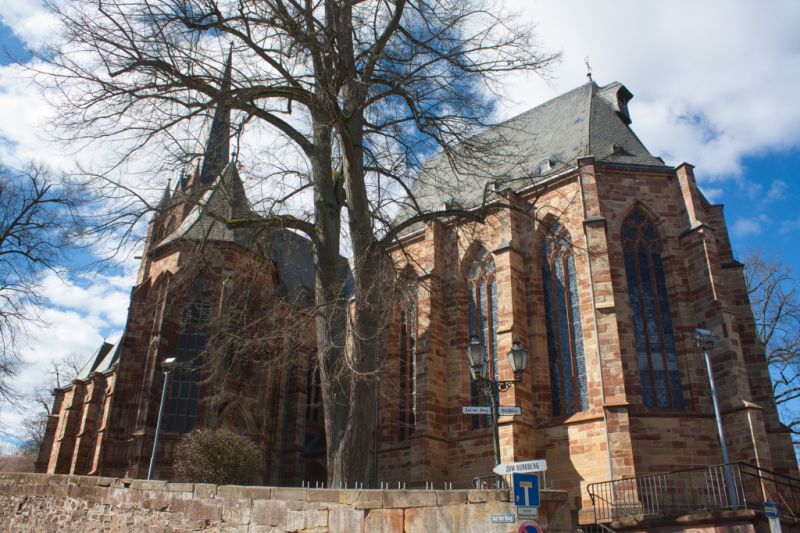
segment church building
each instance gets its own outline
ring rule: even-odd
[[[704,359],[694,340],[697,327],[710,330],[716,337],[710,356],[731,460],[796,477],[797,465],[789,430],[779,422],[763,345],[757,336],[741,265],[734,257],[721,205],[711,204],[699,190],[691,164],[669,165],[649,152],[632,130],[628,104],[633,95],[619,82],[600,87],[592,81],[485,131],[499,154],[514,152],[522,163],[504,165],[502,155],[491,166],[505,178],[491,183],[478,170],[453,168],[444,157],[433,158],[412,190],[421,209],[437,209],[440,205],[487,209],[482,223],[443,219],[421,224],[402,234],[393,251],[400,268],[414,283],[392,307],[382,344],[386,383],[379,398],[378,434],[370,454],[375,481],[404,482],[408,488],[449,481],[461,489],[490,474],[495,463],[491,422],[487,416],[462,414],[462,406],[487,404],[471,380],[465,350],[474,335],[487,351],[489,377],[513,380],[507,354],[516,340],[530,353],[520,380],[500,395],[500,405],[520,407],[520,414],[499,417],[501,461],[547,459],[546,487],[568,490],[574,512],[592,507],[586,488],[591,483],[723,463]],[[251,309],[274,332],[309,315],[313,298],[314,271],[310,242],[290,231],[232,227],[224,222],[254,216],[229,150],[230,111],[216,109],[203,158],[165,195],[151,223],[124,333],[117,346],[103,345],[71,385],[58,391],[37,465],[41,472],[142,477],[147,473],[163,382],[161,362],[172,356],[180,363],[168,388],[155,478],[170,479],[173,448],[182,435],[200,426],[225,427],[251,438],[264,453],[264,484],[294,485],[325,479],[325,442],[312,338],[277,334],[253,342],[266,349],[279,343],[281,359],[262,361],[229,355],[237,350],[209,333],[224,328],[232,309]],[[227,372],[208,386],[211,358],[230,358]],[[254,338],[266,328],[252,327]]]

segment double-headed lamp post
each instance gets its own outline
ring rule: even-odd
[[[508,390],[522,380],[522,374],[527,362],[528,352],[521,347],[519,341],[515,340],[512,345],[512,349],[508,353],[509,362],[514,375],[514,380],[500,380],[495,376],[489,377],[488,359],[486,349],[477,336],[472,336],[469,345],[466,349],[466,354],[472,379],[475,383],[480,393],[491,398],[491,415],[493,431],[495,460],[496,464],[501,464],[498,421],[499,393]]]
[[[722,456],[725,481],[729,504],[733,508],[738,507],[738,497],[735,486],[733,474],[730,464],[727,445],[724,433],[717,392],[710,359],[709,352],[712,348],[717,337],[713,335],[711,331],[698,328],[695,332],[695,339],[698,349],[703,351],[705,364],[709,382],[712,401],[715,416]]]
[[[153,475],[155,462],[156,458],[165,400],[169,379],[169,375],[176,365],[176,358],[172,357],[164,360],[162,364],[162,369],[164,373],[164,380],[156,427],[155,431],[154,440],[148,471],[147,480],[151,480]]]

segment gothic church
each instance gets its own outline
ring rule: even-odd
[[[463,406],[482,402],[472,384],[464,350],[475,334],[486,348],[491,376],[513,378],[506,356],[517,339],[531,354],[521,381],[501,395],[501,405],[520,406],[521,415],[500,417],[501,460],[547,459],[547,486],[568,491],[574,511],[592,506],[585,489],[589,483],[722,463],[703,356],[694,343],[695,328],[710,329],[717,337],[711,355],[731,458],[790,476],[798,473],[789,431],[779,421],[765,357],[756,334],[741,265],[733,255],[722,206],[709,203],[697,187],[692,165],[669,166],[648,151],[630,128],[629,91],[617,82],[602,87],[590,82],[490,129],[507,149],[523,156],[528,165],[505,169],[511,179],[491,196],[515,207],[494,208],[483,223],[455,223],[445,220],[422,224],[403,234],[396,255],[419,285],[412,295],[394,303],[382,347],[393,398],[380,397],[377,448],[369,452],[379,481],[405,481],[409,488],[433,481],[467,487],[494,467],[492,430],[485,417],[461,414]],[[276,364],[221,378],[229,393],[210,403],[203,375],[208,323],[218,318],[244,272],[254,272],[253,306],[284,316],[302,316],[310,307],[314,273],[309,243],[291,232],[232,229],[219,221],[253,215],[229,151],[230,112],[219,107],[215,112],[204,157],[164,198],[151,223],[123,337],[116,346],[104,344],[71,385],[58,391],[37,466],[41,472],[142,477],[147,473],[162,385],[161,361],[175,356],[180,364],[168,389],[155,477],[170,479],[173,448],[181,435],[199,426],[224,426],[252,438],[264,453],[263,483],[289,485],[325,478],[325,442],[311,340],[301,339],[291,345],[291,364]],[[461,173],[435,157],[424,171],[435,178],[435,191],[421,182],[413,188],[423,209],[449,203],[473,207],[487,188],[479,173]],[[277,293],[284,304],[268,307]]]

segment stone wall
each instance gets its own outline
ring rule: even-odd
[[[68,475],[0,473],[0,530],[20,532],[105,531],[209,531],[246,533],[291,531],[344,533],[417,532],[471,532],[502,533],[517,531],[519,524],[491,524],[492,514],[514,512],[514,506],[506,490],[350,490],[225,486]],[[575,531],[564,491],[542,491],[539,523],[550,533]]]

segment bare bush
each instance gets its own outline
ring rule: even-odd
[[[247,438],[224,429],[197,429],[184,436],[175,451],[174,469],[178,479],[190,482],[218,484],[251,485],[260,481],[262,467],[261,452],[254,442]]]

